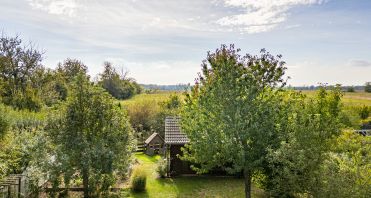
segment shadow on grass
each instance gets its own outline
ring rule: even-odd
[[[230,177],[199,176],[188,176],[184,177],[180,176],[181,177],[169,178],[158,178],[157,182],[161,187],[172,186],[173,192],[176,193],[176,197],[208,197],[212,196],[221,197],[244,197],[244,183],[242,178]],[[253,197],[259,198],[263,198],[267,197],[263,190],[257,188],[253,185],[252,193]]]
[[[122,190],[120,195],[122,195],[119,197],[124,197],[139,198],[148,198],[150,197],[147,191],[148,190],[141,192],[135,192],[128,188],[126,189],[124,189]]]
[[[132,192],[131,195],[133,198],[149,198],[148,192],[146,191],[142,192]]]

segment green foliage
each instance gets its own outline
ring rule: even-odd
[[[370,93],[371,93],[371,82],[366,82],[365,85],[365,92]]]
[[[127,110],[128,110],[128,114],[130,118],[130,122],[132,126],[137,133],[142,133],[144,139],[145,138],[153,132],[157,132],[158,127],[157,126],[161,124],[160,120],[157,120],[159,114],[161,110],[159,106],[156,101],[150,100],[139,100],[126,106]]]
[[[147,177],[145,170],[140,166],[136,166],[138,167],[135,167],[132,173],[131,180],[131,187],[134,192],[140,192],[145,191],[146,187],[146,183]]]
[[[38,82],[38,87],[40,98],[42,99],[43,103],[50,107],[61,102],[66,100],[68,92],[68,84],[67,80],[63,77],[63,73],[58,72],[58,70],[45,69],[41,69],[37,72]]]
[[[355,92],[354,86],[351,86],[347,88],[347,92]]]
[[[181,106],[183,102],[179,94],[174,93],[170,92],[171,93],[151,94],[141,94],[129,100],[124,101],[123,105],[127,108],[131,123],[135,131],[139,133],[145,138],[154,132],[159,133],[164,138],[164,120],[166,116],[173,115],[178,115]]]
[[[135,79],[129,78],[127,76],[127,72],[120,75],[116,70],[113,65],[109,62],[105,62],[104,65],[104,72],[99,76],[101,76],[101,80],[99,83],[104,89],[108,91],[111,95],[117,99],[126,99],[131,97],[135,95],[136,94],[141,93],[142,89],[134,80]]]
[[[12,99],[11,104],[14,107],[21,110],[24,109],[26,109],[37,112],[38,110],[39,112],[42,107],[42,102],[36,93],[37,91],[29,86],[27,86],[25,91],[23,93],[19,91],[15,92]]]
[[[268,167],[264,167],[267,177],[266,189],[269,190],[272,196],[287,197],[291,197],[299,193],[309,193],[317,197],[320,191],[321,176],[320,171],[323,163],[328,158],[327,154],[331,148],[331,140],[340,134],[340,124],[339,117],[341,109],[340,101],[341,95],[340,89],[337,88],[328,93],[323,87],[318,91],[317,96],[306,101],[302,95],[297,93],[291,93],[285,103],[278,127],[279,127],[277,139],[279,142],[278,148],[270,147],[267,157]]]
[[[318,197],[368,197],[371,193],[370,187],[371,183],[370,179],[371,175],[370,171],[371,165],[371,138],[368,136],[362,136],[351,131],[347,131],[337,138],[335,143],[334,143],[332,151],[329,156],[325,161],[320,172],[320,178],[321,182],[318,188],[320,189]]]
[[[80,61],[76,59],[67,58],[63,63],[58,63],[57,69],[56,69],[59,74],[61,74],[61,75],[67,83],[72,83],[77,76],[81,74],[85,76],[87,75],[87,66],[83,63]]]
[[[49,166],[51,174],[62,175],[66,178],[71,178],[78,171],[83,180],[84,190],[84,196],[90,196],[105,192],[115,181],[112,176],[115,173],[124,175],[130,162],[133,146],[132,129],[129,123],[128,118],[124,111],[116,105],[114,100],[106,93],[101,89],[91,84],[84,74],[79,74],[77,78],[72,90],[72,94],[68,101],[65,109],[60,109],[58,114],[49,120],[47,127],[47,134],[51,142],[52,147],[56,149],[51,153],[55,158],[55,162]],[[65,179],[64,183],[70,182],[70,179]]]
[[[179,110],[182,105],[182,102],[179,96],[180,95],[173,94],[175,95],[171,94],[167,100],[163,102],[161,102],[161,105],[164,109],[169,110]]]
[[[363,120],[368,118],[371,110],[371,107],[366,106],[362,106],[358,111],[360,118],[363,119]]]
[[[5,104],[21,109],[27,109],[37,111],[41,109],[41,102],[37,94],[37,89],[34,89],[37,80],[35,73],[42,67],[40,63],[42,59],[42,54],[34,49],[32,45],[25,47],[22,46],[22,40],[17,37],[7,37],[2,35],[0,39],[0,80],[1,88],[0,93]]]
[[[167,177],[166,176],[166,175],[168,171],[168,165],[166,159],[162,158],[159,161],[158,159],[156,171],[161,178]]]
[[[4,106],[0,104],[0,141],[1,143],[2,139],[5,135],[8,130],[9,126],[9,122],[8,118],[7,113]]]
[[[191,141],[186,146],[187,150],[183,150],[185,159],[200,165],[193,168],[199,173],[204,173],[217,166],[223,166],[230,173],[244,171],[246,182],[246,196],[250,196],[250,184],[252,173],[263,166],[265,157],[267,153],[266,148],[271,146],[275,141],[275,119],[279,110],[279,89],[284,83],[283,77],[285,68],[284,62],[280,60],[280,56],[275,57],[262,49],[260,56],[247,55],[242,57],[238,54],[239,50],[235,50],[233,46],[229,47],[223,45],[213,53],[209,53],[202,66],[202,73],[193,89],[191,94],[187,96],[182,116],[181,127]]]
[[[0,178],[5,175],[17,173],[21,173],[28,167],[32,160],[32,155],[34,152],[33,148],[37,141],[38,135],[41,131],[43,126],[43,121],[44,117],[43,113],[30,112],[26,110],[20,111],[16,111],[9,107],[4,106],[0,104],[0,119],[1,125],[6,132],[7,133],[3,133],[0,139]]]

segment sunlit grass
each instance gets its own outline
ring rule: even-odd
[[[164,178],[159,178],[156,172],[156,164],[160,157],[158,156],[151,157],[137,152],[136,157],[146,171],[147,175],[147,188],[146,192],[138,193],[131,192],[128,188],[126,191],[129,197],[160,197],[164,198],[173,197],[244,197],[244,182],[242,178],[226,177],[217,177],[195,176],[186,177]],[[253,187],[253,197],[264,197],[264,192],[257,188]]]
[[[358,91],[360,92],[343,92],[343,94],[342,101],[345,106],[363,106],[363,105],[367,106],[371,106],[371,93],[364,92]],[[311,97],[315,96],[316,92],[317,91],[310,91],[304,90],[306,91],[300,91],[305,94],[309,97]]]

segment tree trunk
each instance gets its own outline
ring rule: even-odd
[[[247,169],[245,169],[244,172],[245,188],[245,197],[247,198],[251,198],[251,171]]]
[[[89,175],[88,170],[87,168],[83,168],[82,172],[83,176],[83,182],[84,194],[84,198],[89,198]]]

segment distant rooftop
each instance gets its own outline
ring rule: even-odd
[[[176,144],[184,144],[189,143],[189,139],[187,138],[186,134],[182,133],[181,130],[179,123],[180,119],[180,117],[166,117],[165,120],[165,144],[173,145]]]
[[[158,137],[162,139],[162,141],[163,141],[162,137],[157,133],[153,133],[152,135],[148,137],[145,141],[145,144],[150,144],[148,143],[152,142],[152,141],[156,136],[160,136]]]

